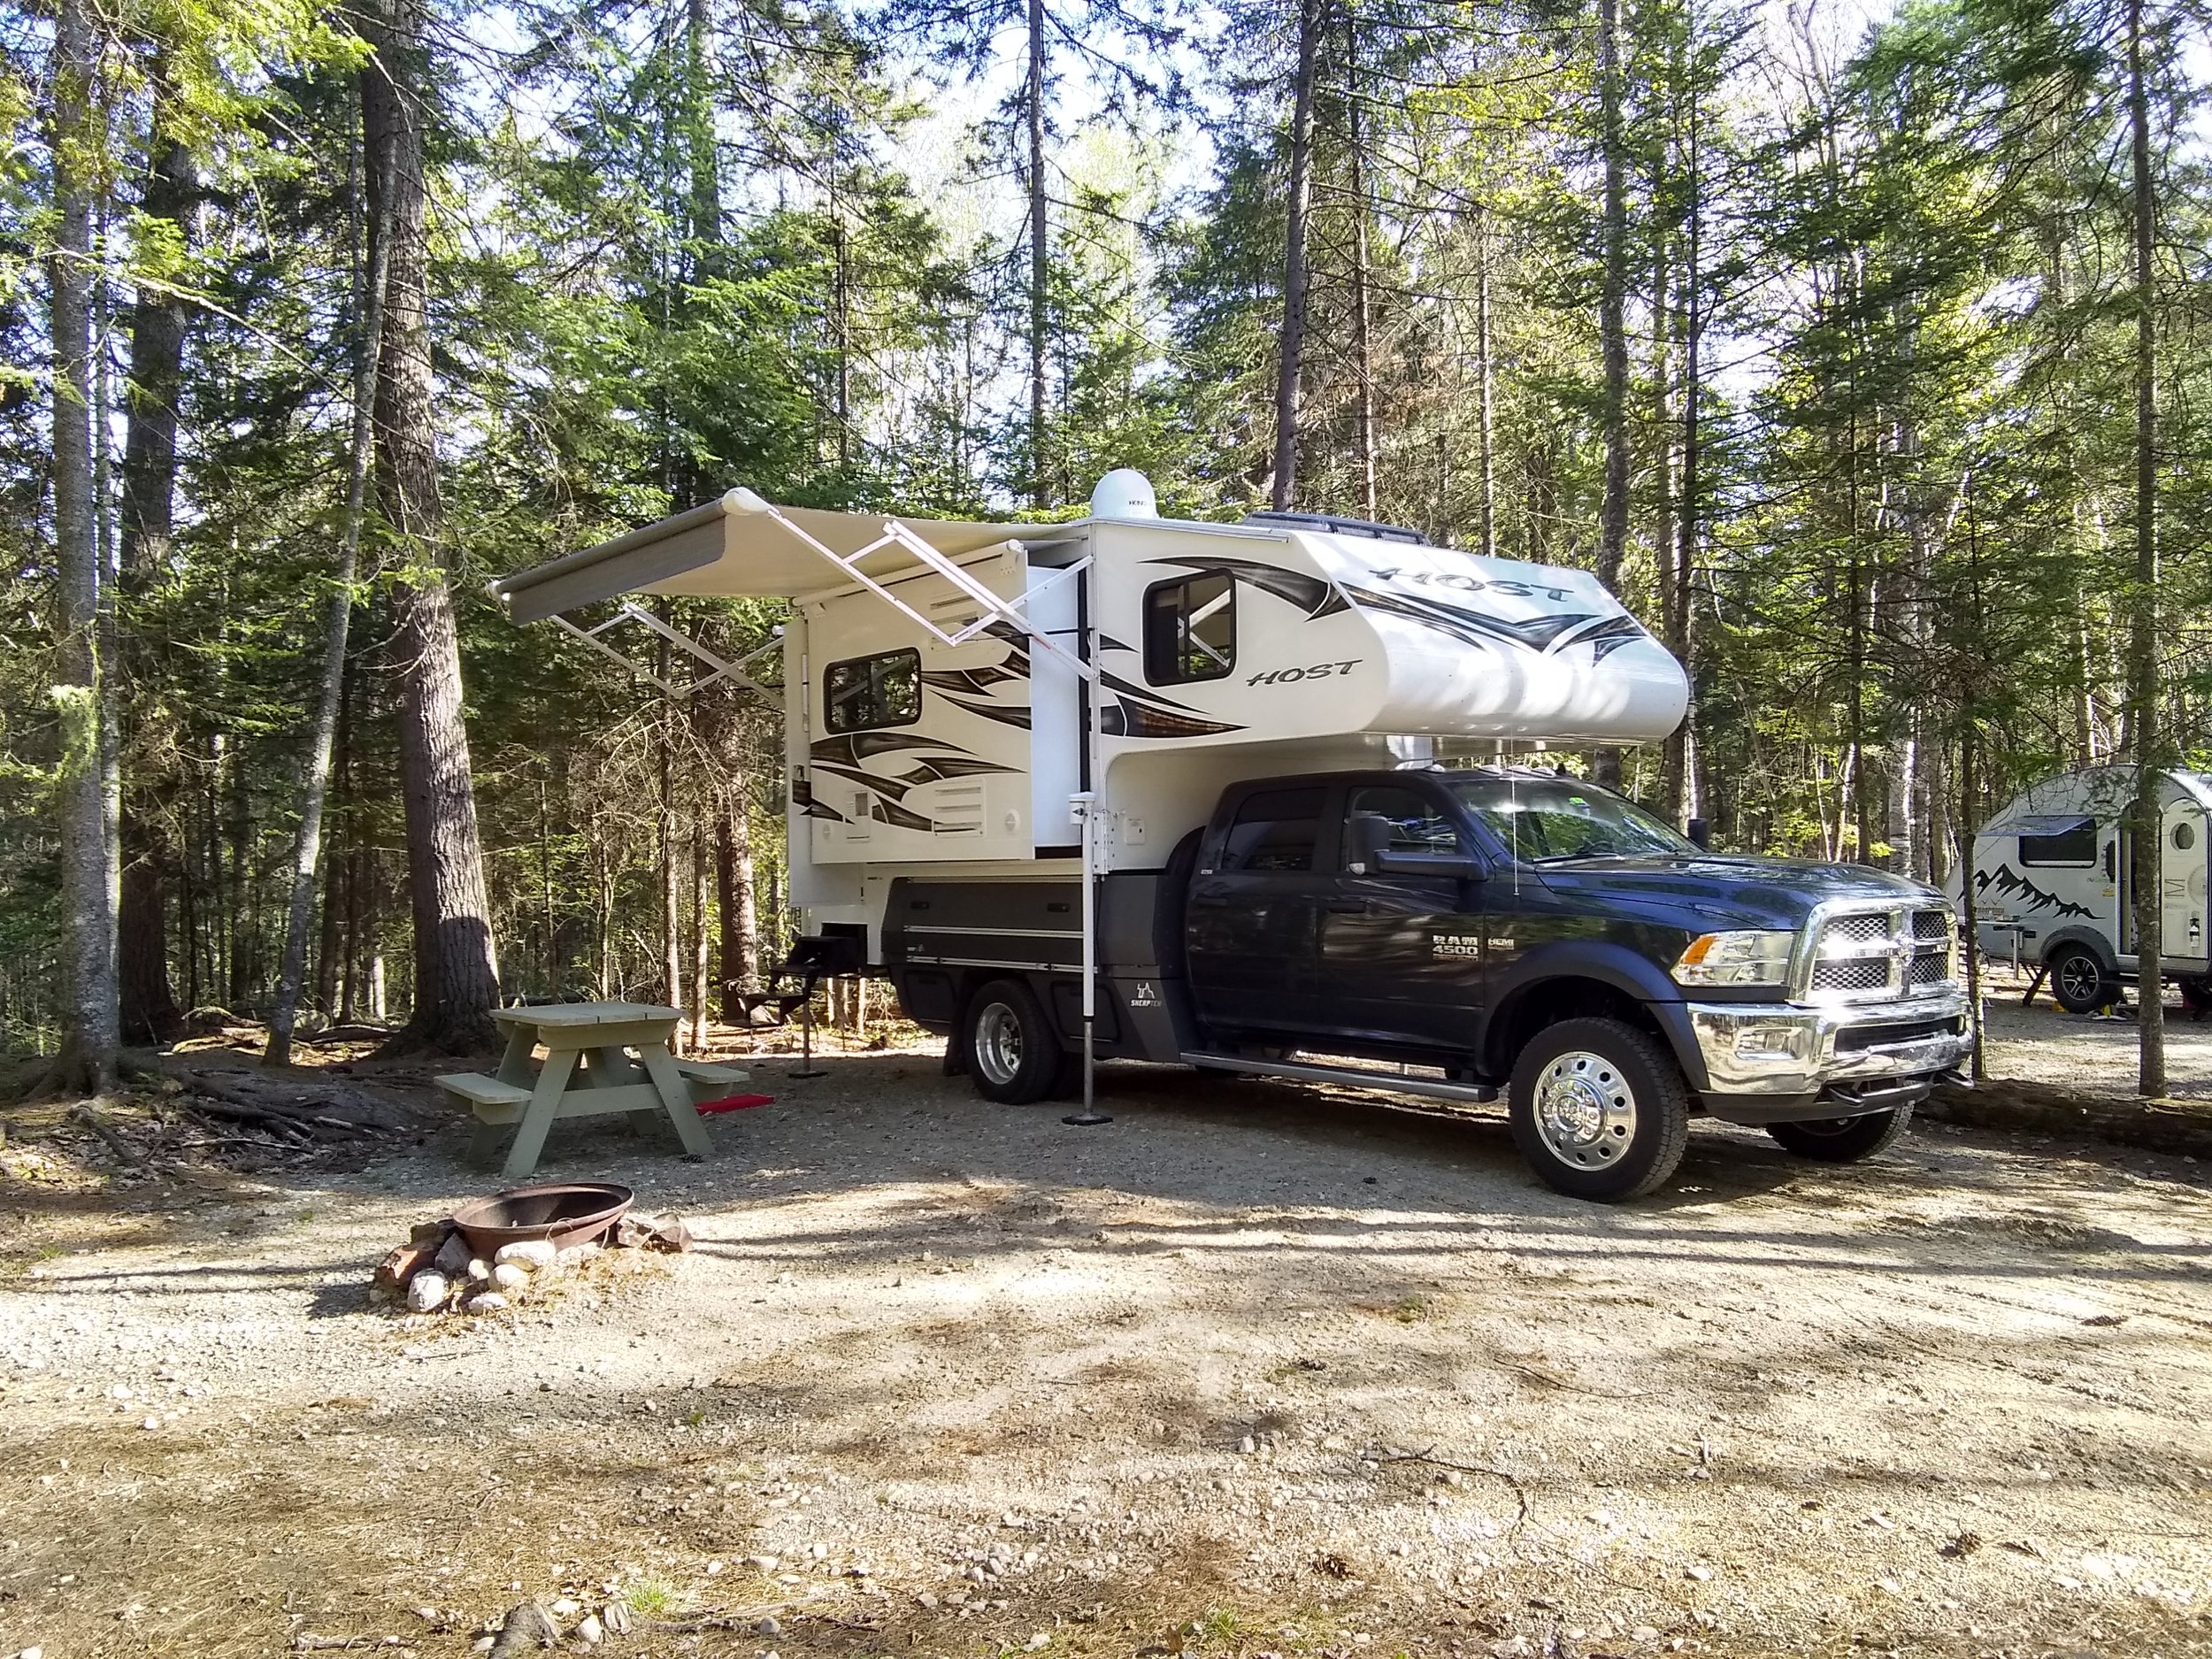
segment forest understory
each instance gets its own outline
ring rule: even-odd
[[[524,1600],[632,1609],[616,1655],[1371,1655],[2210,1653],[2212,1194],[2196,1162],[2084,1141],[1928,1125],[1885,1158],[1849,1171],[1798,1165],[1755,1133],[1701,1126],[1673,1192],[1624,1210],[1572,1203],[1525,1177],[1501,1120],[1435,1117],[1334,1090],[1106,1067],[1107,1128],[1064,1127],[1060,1108],[990,1106],[904,1044],[830,1054],[821,1080],[757,1052],[752,1082],[777,1102],[717,1122],[715,1158],[695,1166],[622,1130],[557,1133],[541,1178],[619,1179],[693,1228],[694,1254],[614,1261],[506,1317],[401,1317],[369,1306],[368,1270],[409,1227],[492,1184],[460,1162],[465,1133],[393,1067],[356,1057],[342,1081],[421,1112],[413,1133],[284,1155],[254,1175],[204,1163],[132,1172],[11,1112],[0,1279],[0,1397],[14,1448],[0,1487],[0,1653],[232,1655],[357,1647],[460,1655]],[[2212,1084],[2212,1033],[2175,1032],[2177,1090]],[[2072,1021],[2045,1009],[1993,1050],[2000,1070]]]

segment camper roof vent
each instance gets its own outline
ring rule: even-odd
[[[1249,513],[1241,521],[1245,525],[1272,526],[1334,534],[1363,536],[1389,541],[1426,546],[1428,539],[1419,532],[1409,528],[1332,515],[1276,511],[1264,511]]]

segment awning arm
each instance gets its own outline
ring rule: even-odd
[[[548,618],[571,635],[672,697],[683,697],[723,679],[773,702],[778,694],[753,680],[745,671],[761,658],[781,649],[780,627],[768,642],[742,657],[733,664],[631,601],[624,601],[607,620],[587,629],[556,613]],[[707,676],[686,685],[663,680],[597,636],[625,620],[641,623],[712,670]]]
[[[962,645],[987,630],[995,621],[1018,629],[1038,647],[1055,657],[1087,682],[1096,678],[1096,666],[1057,644],[1027,616],[1025,607],[1032,593],[1010,600],[991,591],[953,560],[895,520],[885,520],[881,535],[849,555],[840,555],[753,491],[740,487],[721,498],[726,511],[768,516],[851,580],[872,593],[948,648]],[[887,548],[897,548],[943,579],[980,608],[981,615],[964,627],[950,633],[860,568],[864,560]],[[1033,592],[1041,593],[1087,567],[1087,557],[1061,569]]]

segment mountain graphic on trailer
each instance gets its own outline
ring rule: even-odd
[[[2068,901],[2039,887],[2016,872],[2007,863],[1994,871],[1976,873],[1977,892],[1985,895],[1993,890],[1998,897],[2008,900],[2019,897],[2028,900],[2023,913],[2032,914],[2049,907],[2058,918],[2075,917],[2093,920],[2095,913],[2085,906]]]

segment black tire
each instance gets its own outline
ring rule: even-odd
[[[1061,1081],[1064,1055],[1034,995],[1020,982],[1002,979],[987,983],[971,998],[962,1020],[960,1040],[965,1067],[979,1094],[999,1103],[1025,1104],[1048,1098]]]
[[[1514,1139],[1526,1163],[1543,1181],[1566,1195],[1602,1202],[1618,1202],[1648,1194],[1670,1179],[1687,1147],[1688,1115],[1687,1085],[1675,1059],[1655,1037],[1616,1019],[1581,1017],[1539,1031],[1516,1060],[1509,1087],[1509,1118]]]
[[[2053,999],[2063,1010],[2075,1014],[2091,1014],[2113,1003],[2120,996],[2120,984],[2093,949],[2078,943],[2062,946],[2049,962],[2049,985]]]
[[[1770,1124],[1766,1131],[1778,1144],[1794,1156],[1818,1162],[1844,1164],[1858,1162],[1885,1151],[1902,1136],[1910,1124],[1913,1109],[1910,1103],[1892,1109],[1846,1118]]]

